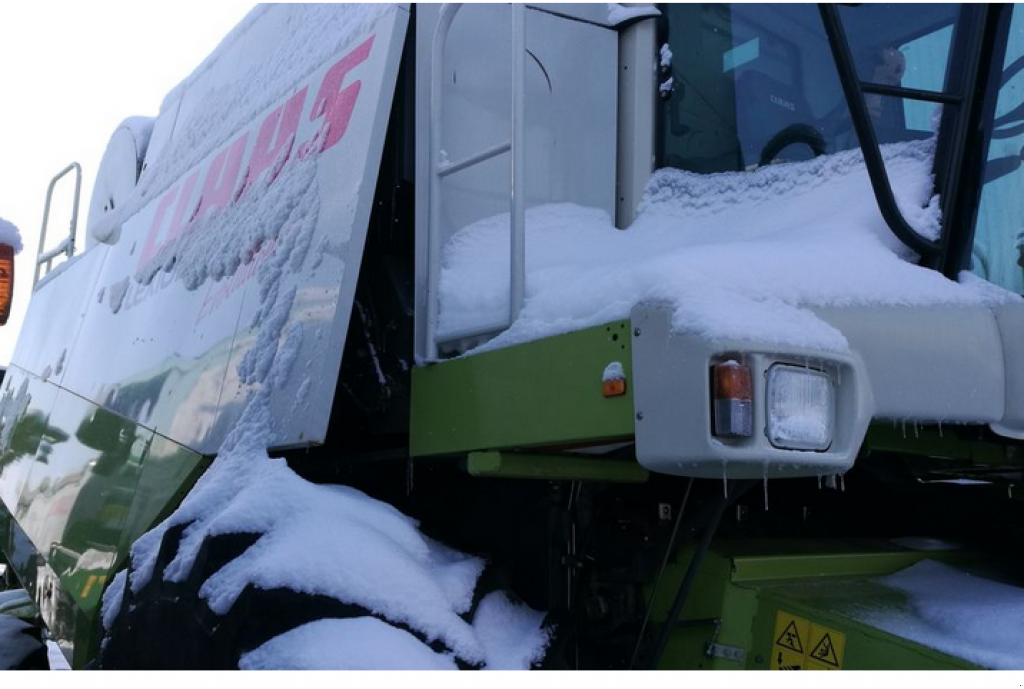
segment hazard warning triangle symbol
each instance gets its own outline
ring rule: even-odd
[[[839,661],[832,642],[830,634],[826,633],[811,652],[810,657],[815,660],[839,668]]]
[[[803,655],[804,651],[800,638],[798,630],[796,626],[795,621],[791,620],[775,643],[781,647],[789,649]]]

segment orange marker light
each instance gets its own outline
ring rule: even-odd
[[[714,366],[714,382],[715,392],[714,396],[716,400],[741,400],[750,401],[752,397],[751,373],[749,368],[734,361],[728,361]]]
[[[624,368],[621,362],[617,361],[613,361],[606,366],[602,375],[602,388],[604,397],[607,398],[626,395],[626,377]]]
[[[0,244],[0,326],[6,324],[10,313],[13,298],[14,276],[14,256],[13,247],[6,244]]]
[[[626,380],[623,378],[603,382],[603,394],[605,398],[612,397],[621,396],[626,394]]]

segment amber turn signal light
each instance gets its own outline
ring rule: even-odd
[[[5,244],[0,244],[0,326],[6,324],[10,313],[13,298],[14,278],[14,254],[12,246]]]
[[[750,437],[752,433],[752,378],[750,368],[732,359],[713,366],[713,382],[714,392],[713,407],[714,435],[726,438],[735,438]]]
[[[626,380],[623,378],[603,382],[603,396],[607,398],[612,397],[621,396],[626,394]]]

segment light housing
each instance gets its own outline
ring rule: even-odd
[[[752,380],[750,368],[734,360],[728,360],[713,366],[713,389],[714,435],[718,437],[731,438],[743,438],[750,437],[753,431]]]
[[[832,443],[835,431],[836,394],[832,379],[826,372],[784,364],[775,364],[768,369],[766,377],[766,434],[770,443],[775,447],[784,449],[822,452],[828,450]]]
[[[0,243],[0,326],[5,325],[9,317],[13,299],[14,277],[14,256],[13,247],[7,244]]]

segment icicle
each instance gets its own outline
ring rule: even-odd
[[[840,474],[838,475],[840,491],[845,493],[845,476],[844,474]]]
[[[941,439],[943,437],[942,423],[940,420],[938,423],[938,433]]]
[[[817,479],[817,484],[818,490],[822,490],[822,476],[818,474]]]
[[[905,440],[907,438],[906,427],[906,422],[904,419],[901,423],[902,429],[902,435]]]
[[[919,431],[918,424],[915,420],[913,423],[913,427],[915,438],[919,439]]]
[[[767,462],[765,462],[764,465],[763,483],[764,497],[764,510],[767,512],[769,508],[768,491],[768,477]]]
[[[722,463],[722,470],[723,492],[723,496],[728,499],[727,467],[727,465],[724,460]]]

